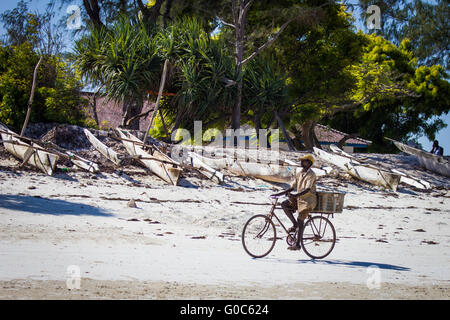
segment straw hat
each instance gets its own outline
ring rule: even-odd
[[[307,154],[303,156],[298,158],[298,160],[310,160],[313,165],[315,161],[315,160],[313,156],[314,155],[308,154]]]

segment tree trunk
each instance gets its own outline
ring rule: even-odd
[[[352,138],[356,138],[359,136],[356,134],[349,134],[347,135],[346,135],[339,141],[337,147],[338,145],[338,148],[342,150],[344,146],[346,141]]]
[[[170,11],[172,6],[173,0],[166,0],[165,10],[164,11],[162,24],[164,29],[165,28],[167,27],[167,21],[169,20],[170,16]]]
[[[313,137],[313,141],[316,147],[320,149],[322,149],[321,144],[320,146],[320,142],[317,137],[315,133],[315,125],[316,123],[314,122],[311,127],[311,136]]]
[[[144,144],[147,138],[155,117],[157,113],[159,108],[159,104],[163,91],[165,83],[168,65],[169,60],[167,59],[166,59],[164,64],[162,76],[160,83],[160,86],[157,99],[154,110],[144,137]]]
[[[27,111],[24,123],[21,132],[20,136],[24,136],[25,131],[28,124],[31,112],[32,103],[33,101],[36,83],[37,77],[38,69],[43,59],[43,56],[40,56],[39,60],[36,65],[34,71],[33,75],[32,86],[30,96],[28,103]]]
[[[150,8],[143,4],[142,0],[138,0],[136,1],[145,21],[149,22],[150,23],[156,23],[157,19],[161,14],[160,12],[162,4],[163,4],[165,0],[156,0],[154,6],[150,7]]]
[[[98,117],[97,106],[97,96],[99,93],[101,89],[101,87],[93,94],[92,99],[92,101],[90,101],[90,104],[92,111],[93,118],[97,126],[99,126],[100,125]]]
[[[262,129],[261,120],[259,113],[256,113],[254,117],[254,125],[256,132],[257,141],[259,142],[260,138],[259,130]]]
[[[278,123],[278,124],[282,130],[282,132],[286,140],[290,151],[296,151],[295,147],[282,121],[282,120],[277,111],[274,111],[275,116]]]
[[[132,104],[129,116],[133,116],[142,113],[143,105],[143,100],[141,99],[139,100],[137,100]],[[127,126],[127,128],[135,130],[140,130],[140,117],[138,118],[134,118]]]
[[[240,77],[240,79],[237,84],[236,102],[232,111],[232,129],[236,130],[240,128],[240,120],[242,100],[243,79],[241,76],[242,72],[242,64],[244,53],[244,40],[246,17],[246,12],[248,12],[244,10],[246,4],[246,0],[238,0],[239,4],[237,6],[234,0],[232,0],[232,13],[234,18],[235,34],[235,55],[236,73],[236,77]],[[235,137],[234,145],[237,146],[237,138]]]
[[[133,112],[136,108],[135,106],[136,102],[131,98],[126,98],[123,103],[123,109],[121,125],[119,125],[123,128],[130,128],[133,126],[130,120],[133,116]]]
[[[100,28],[104,26],[100,18],[100,8],[98,2],[98,0],[83,0],[83,4],[86,11],[89,17],[90,21],[94,26],[96,28]]]
[[[312,120],[307,120],[301,125],[302,129],[302,134],[303,140],[305,147],[308,151],[312,151],[314,146],[314,140],[312,132],[313,127],[314,123]]]

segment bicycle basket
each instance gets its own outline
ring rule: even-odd
[[[339,192],[329,192],[317,191],[317,204],[314,210],[315,212],[334,213],[341,213],[343,210],[344,199],[345,193]]]

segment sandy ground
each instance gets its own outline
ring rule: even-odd
[[[416,299],[422,300],[441,299],[448,299],[449,293],[448,285],[419,286],[384,283],[377,289],[369,289],[367,286],[347,283],[329,282],[307,283],[295,283],[291,285],[273,285],[268,287],[235,285],[231,286],[190,284],[174,282],[148,281],[104,280],[96,280],[85,278],[80,283],[80,289],[68,290],[66,281],[48,280],[13,280],[0,282],[1,294],[0,299],[49,299],[53,300],[62,299],[66,300],[107,299],[166,299],[173,300],[178,299],[199,300],[275,300],[326,299],[340,300],[347,299]]]
[[[17,170],[18,161],[3,154],[0,158],[0,299],[450,299],[450,234],[449,230],[450,184],[447,178],[421,171],[413,162],[401,162],[402,156],[376,156],[388,164],[398,163],[399,167],[428,180],[435,188],[424,193],[402,185],[396,193],[353,180],[321,178],[319,184],[346,192],[344,212],[331,218],[337,233],[338,241],[333,252],[323,260],[311,260],[302,252],[288,252],[285,240],[279,240],[270,255],[261,259],[253,259],[243,251],[240,236],[245,222],[254,214],[268,212],[270,202],[268,196],[281,188],[260,180],[232,177],[222,186],[192,176],[183,177],[179,186],[170,186],[139,168],[130,166],[121,171],[94,175],[80,171],[58,172],[50,177],[33,170]],[[136,208],[127,206],[130,199],[136,200]],[[281,211],[279,217],[288,222]]]

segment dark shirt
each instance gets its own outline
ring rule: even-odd
[[[430,152],[437,155],[443,156],[443,148],[439,146],[440,147],[433,147],[432,151]]]

